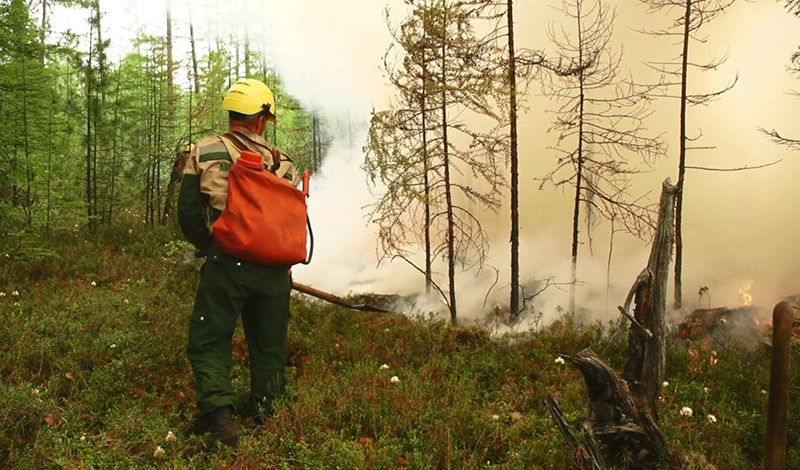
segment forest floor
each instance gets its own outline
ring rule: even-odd
[[[578,372],[555,361],[559,353],[573,354],[588,346],[601,352],[609,340],[608,324],[574,325],[566,318],[533,331],[495,338],[478,328],[455,329],[439,319],[368,315],[293,296],[287,396],[276,405],[276,415],[260,428],[244,425],[242,442],[237,451],[207,447],[205,437],[190,433],[196,416],[192,376],[185,352],[188,319],[199,275],[197,263],[187,262],[186,246],[169,230],[144,231],[120,227],[92,234],[78,229],[53,236],[50,243],[28,240],[0,257],[0,468],[27,469],[149,468],[182,469],[215,468],[246,469],[351,469],[437,468],[570,469],[572,456],[544,406],[547,392],[555,394],[569,419],[585,417],[585,386]],[[769,365],[768,350],[732,344],[716,346],[713,351],[701,345],[669,342],[667,373],[659,414],[661,427],[676,453],[694,462],[690,468],[730,470],[762,468]],[[244,404],[249,383],[246,346],[240,326],[234,338],[233,382]],[[790,417],[790,446],[787,468],[800,468],[800,419]],[[625,340],[609,348],[604,358],[619,371],[624,359]],[[793,367],[791,398],[800,400],[800,371]],[[800,348],[794,348],[794,365],[800,363]],[[685,406],[692,409],[691,417],[680,413]]]

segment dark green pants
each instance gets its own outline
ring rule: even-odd
[[[284,392],[285,384],[284,369],[287,357],[287,330],[291,281],[286,267],[266,267],[240,261],[223,253],[217,247],[212,247],[203,268],[190,323],[187,351],[195,377],[198,409],[204,414],[225,406],[234,406],[236,394],[231,384],[230,372],[232,361],[232,337],[237,319],[241,315],[250,355],[251,389],[251,401],[263,405],[270,413],[272,400]]]

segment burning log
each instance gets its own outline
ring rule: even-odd
[[[714,343],[726,344],[733,341],[748,345],[756,345],[760,344],[769,345],[773,327],[772,323],[769,319],[765,310],[758,307],[746,306],[734,308],[698,309],[693,311],[678,325],[677,335],[681,340],[697,342],[710,348]],[[800,339],[800,318],[793,318],[793,335]]]
[[[575,463],[581,470],[605,470],[606,465],[634,470],[654,469],[660,457],[667,456],[673,467],[680,468],[679,461],[671,452],[657,423],[657,411],[658,397],[665,373],[665,349],[667,281],[674,237],[674,211],[677,188],[667,180],[663,183],[657,225],[647,266],[637,278],[620,310],[623,314],[623,321],[630,319],[628,351],[622,379],[592,351],[586,349],[568,360],[583,374],[587,388],[590,412],[588,418],[569,426],[553,397],[549,396],[547,401],[552,417],[575,453]],[[624,462],[620,459],[626,455],[630,458]],[[631,314],[629,308],[635,306]]]
[[[677,334],[680,339],[691,341],[711,342],[718,339],[723,342],[729,340],[734,336],[744,339],[756,338],[764,334],[764,327],[767,323],[766,319],[762,322],[760,309],[750,306],[735,308],[698,309],[691,312],[678,326]]]

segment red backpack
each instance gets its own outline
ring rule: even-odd
[[[265,169],[261,155],[250,151],[242,151],[236,163],[231,166],[228,177],[228,195],[226,208],[213,224],[214,241],[225,253],[248,262],[270,266],[289,266],[300,263],[308,264],[311,258],[307,256],[307,237],[310,230],[306,201],[308,186],[308,174],[303,174],[304,190],[300,191],[288,182]],[[311,252],[313,254],[313,234]]]

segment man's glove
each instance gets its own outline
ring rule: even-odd
[[[269,170],[274,173],[279,169],[281,164],[282,158],[282,154],[280,150],[276,148],[271,148],[272,158],[272,165]]]

